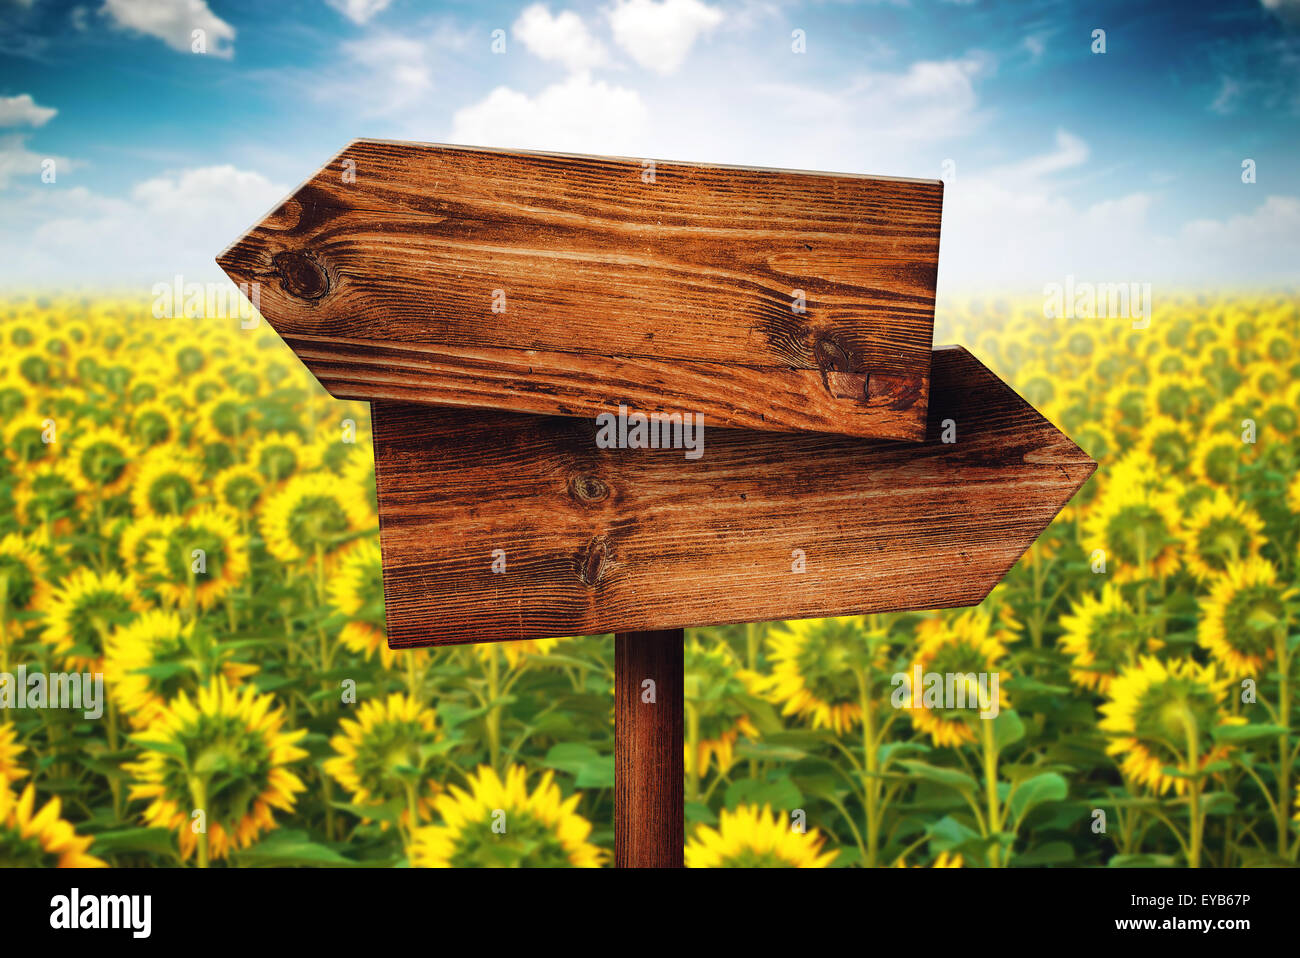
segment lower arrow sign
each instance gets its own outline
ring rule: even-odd
[[[681,448],[602,448],[592,420],[374,402],[374,436],[389,643],[394,648],[971,605],[982,600],[1095,469],[1095,462],[963,348],[945,347],[933,352],[929,419],[924,443],[882,442],[820,434],[783,434],[707,427],[700,458],[687,458]]]

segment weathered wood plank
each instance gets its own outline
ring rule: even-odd
[[[679,630],[619,633],[615,637],[615,867],[663,868],[684,866],[684,632]],[[653,701],[647,701],[646,679],[654,681]]]
[[[953,607],[979,602],[1093,471],[1094,462],[968,353],[952,346],[934,351],[930,412],[925,443],[866,441],[853,437],[706,429],[703,458],[686,461],[680,449],[598,449],[588,420],[376,402],[373,414],[389,644],[400,647],[823,616],[872,611]],[[956,443],[941,442],[943,422],[954,420]]]
[[[925,421],[942,196],[941,182],[658,162],[650,183],[642,160],[357,140],[217,259],[233,281],[255,285],[260,310],[330,392],[340,398],[385,399],[593,418],[622,404],[641,412],[701,412],[709,425],[919,440]],[[802,291],[804,313],[795,311],[796,290]]]

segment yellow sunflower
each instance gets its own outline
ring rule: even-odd
[[[1120,767],[1126,778],[1161,794],[1172,789],[1180,796],[1187,790],[1187,779],[1167,774],[1166,768],[1183,770],[1190,766],[1189,752],[1194,751],[1199,769],[1226,757],[1230,747],[1213,742],[1212,730],[1219,725],[1244,724],[1245,718],[1229,716],[1221,709],[1233,680],[1221,678],[1214,665],[1202,666],[1191,660],[1176,660],[1166,663],[1150,655],[1122,671],[1110,685],[1107,702],[1101,706],[1098,727],[1113,737],[1107,748],[1108,755],[1123,756]]]
[[[44,558],[32,539],[16,534],[9,534],[0,539],[0,640],[7,635],[3,628],[14,613],[29,612],[46,609],[50,594]]]
[[[409,695],[394,692],[385,700],[367,701],[359,707],[356,719],[342,718],[339,723],[341,733],[333,737],[330,743],[336,754],[324,763],[323,769],[351,794],[352,804],[360,806],[377,806],[392,802],[401,804],[404,824],[410,828],[412,806],[419,818],[426,818],[427,805],[419,793],[419,783],[432,756],[432,750],[441,737],[434,712]]]
[[[46,526],[59,535],[65,533],[73,518],[83,513],[82,487],[74,463],[68,458],[45,461],[24,469],[21,480],[14,492],[15,511],[20,524]]]
[[[1229,431],[1219,432],[1215,431],[1199,441],[1194,449],[1191,460],[1191,470],[1194,477],[1206,483],[1230,490],[1236,487],[1239,468],[1241,464],[1249,459],[1254,445],[1242,442],[1239,434]]]
[[[935,868],[962,868],[964,864],[962,856],[958,853],[952,853],[944,851],[939,853],[932,863],[930,867]],[[920,867],[918,866],[908,866],[902,857],[895,862],[895,867]]]
[[[54,442],[47,442],[46,417],[31,415],[16,418],[4,429],[3,451],[8,458],[21,466],[53,458],[60,447],[57,440],[66,436],[66,426],[61,421],[62,417],[55,421]]]
[[[266,487],[266,480],[256,468],[247,464],[238,464],[222,470],[212,482],[213,493],[218,503],[242,515],[251,514],[256,508]]]
[[[105,862],[87,853],[93,841],[90,837],[78,836],[73,826],[61,818],[61,800],[56,796],[39,810],[35,811],[35,787],[29,783],[20,795],[11,790],[8,780],[0,775],[0,867],[37,867],[88,868],[107,867]]]
[[[749,692],[744,673],[729,646],[719,640],[706,644],[693,637],[685,644],[684,697],[687,723],[692,732],[685,745],[684,767],[687,775],[705,776],[715,760],[720,774],[726,774],[735,762],[735,744],[742,735],[752,740],[759,739],[759,734],[745,710],[743,699]],[[696,738],[696,747],[693,755],[690,737]]]
[[[161,534],[152,540],[148,557],[150,581],[164,601],[173,605],[184,605],[193,600],[200,609],[208,609],[243,581],[249,571],[248,540],[239,531],[237,519],[227,509],[204,507],[183,518],[171,518]]]
[[[803,834],[766,805],[762,808],[742,805],[733,810],[722,809],[717,828],[702,824],[698,825],[685,847],[685,866],[695,868],[824,868],[830,866],[838,854],[838,850],[822,851],[826,840],[814,829]]]
[[[104,667],[110,690],[121,711],[136,730],[146,728],[167,708],[167,702],[181,690],[191,690],[219,671],[233,687],[242,679],[256,672],[257,666],[232,660],[233,649],[220,643],[200,641],[196,636],[196,622],[185,622],[176,612],[152,609],[114,631],[107,642]]]
[[[156,516],[180,516],[189,511],[204,494],[202,469],[198,464],[181,453],[179,449],[169,446],[160,446],[152,450],[141,462],[131,490],[131,500],[134,513],[137,517]]]
[[[12,723],[4,722],[0,724],[0,780],[7,780],[11,782],[28,774],[27,770],[19,763],[19,757],[25,749],[18,741],[16,728]]]
[[[1198,643],[1208,650],[1229,678],[1259,677],[1266,663],[1273,660],[1279,631],[1285,629],[1288,616],[1288,603],[1297,595],[1297,590],[1279,583],[1275,566],[1263,559],[1253,557],[1231,562],[1210,583],[1210,593],[1200,600],[1201,615],[1198,625]]]
[[[151,399],[136,406],[130,413],[127,419],[127,429],[134,441],[144,448],[156,447],[177,442],[180,436],[180,421],[176,411],[171,405],[160,399]]]
[[[101,575],[88,569],[77,569],[56,587],[50,601],[41,638],[74,671],[102,672],[101,665],[107,639],[115,628],[131,620],[145,607],[131,578],[109,571]]]
[[[1141,580],[1144,576],[1163,579],[1172,574],[1179,565],[1181,527],[1180,512],[1174,492],[1154,487],[1128,472],[1109,476],[1104,488],[1089,510],[1084,523],[1085,546],[1088,552],[1104,550],[1109,558],[1109,567],[1115,581],[1121,584]]]
[[[934,745],[941,747],[975,743],[977,738],[971,724],[980,714],[979,675],[999,674],[997,695],[999,710],[1009,708],[1001,662],[1007,653],[1005,643],[1013,638],[1008,629],[995,629],[991,617],[980,609],[971,609],[954,616],[939,616],[923,620],[917,628],[917,650],[906,672],[902,688],[905,706],[916,729],[930,735]],[[925,705],[924,690],[913,690],[912,684],[918,668],[923,677],[932,672],[944,676],[946,692],[948,676],[960,677],[967,707],[947,707],[946,703]],[[986,687],[991,695],[991,680]]]
[[[1135,612],[1124,598],[1121,589],[1113,583],[1105,583],[1099,595],[1084,593],[1060,619],[1063,632],[1059,640],[1061,647],[1072,658],[1071,679],[1081,687],[1105,694],[1116,674],[1122,669],[1133,664],[1141,654],[1155,652],[1162,646],[1159,640],[1144,636]]]
[[[119,520],[122,530],[118,540],[117,553],[128,571],[138,584],[146,584],[151,574],[149,567],[149,556],[155,544],[176,523],[173,517],[146,516],[141,518]]]
[[[268,484],[277,486],[292,477],[308,471],[318,464],[316,450],[305,444],[295,432],[277,433],[272,432],[255,441],[248,455],[248,463],[258,470]]]
[[[1196,504],[1186,522],[1184,538],[1185,543],[1184,562],[1188,571],[1199,580],[1204,582],[1219,574],[1231,563],[1258,556],[1263,540],[1263,523],[1254,512],[1219,489],[1215,489],[1212,495]]]
[[[496,655],[503,656],[508,668],[514,669],[527,658],[545,656],[564,639],[560,638],[549,638],[547,639],[523,640],[477,643],[470,646],[472,654],[483,661],[489,661]]]
[[[203,810],[210,855],[219,860],[233,850],[249,847],[261,834],[277,827],[272,810],[292,813],[297,795],[306,788],[289,766],[309,755],[295,744],[307,734],[306,730],[284,731],[284,710],[274,707],[271,695],[258,695],[251,685],[236,689],[220,676],[201,689],[194,700],[182,691],[137,739],[144,752],[139,760],[121,766],[134,777],[129,798],[149,801],[142,817],[146,824],[178,831],[182,857],[189,858],[200,845],[200,836],[192,826],[192,811]]]
[[[373,523],[373,518],[356,488],[327,473],[312,473],[294,477],[265,503],[260,518],[260,528],[269,553],[285,563],[296,563],[320,554],[327,555]]]
[[[469,776],[469,792],[454,785],[433,801],[443,824],[423,826],[415,831],[409,858],[414,867],[599,867],[606,859],[605,851],[587,841],[592,825],[575,812],[582,796],[576,793],[565,800],[550,771],[544,774],[534,791],[528,792],[526,770],[521,766],[508,767],[504,782],[491,767],[483,766]]]
[[[95,426],[81,431],[72,442],[72,459],[76,480],[82,489],[106,497],[117,495],[129,488],[133,478],[138,451],[128,434],[121,430],[105,426]]]
[[[849,731],[862,722],[860,672],[880,662],[879,650],[873,655],[867,635],[866,623],[861,616],[788,621],[767,636],[768,655],[773,664],[771,675],[756,680],[755,687],[773,702],[783,706],[782,714],[810,721],[813,729],[828,728],[841,735]]]

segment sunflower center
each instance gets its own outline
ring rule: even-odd
[[[1246,557],[1249,551],[1250,541],[1249,532],[1237,521],[1229,516],[1213,520],[1198,532],[1196,544],[1197,553],[1206,564],[1216,570],[1222,571],[1230,561]]]
[[[1166,522],[1157,509],[1147,504],[1137,504],[1121,509],[1108,524],[1108,541],[1113,543],[1112,549],[1124,563],[1138,566],[1151,562],[1165,546],[1168,534]]]
[[[1285,610],[1277,590],[1267,585],[1260,584],[1242,589],[1228,601],[1223,618],[1223,631],[1225,641],[1241,654],[1264,656],[1273,646],[1275,633],[1279,623],[1284,622]]]
[[[182,515],[194,501],[196,497],[194,488],[189,478],[178,473],[160,476],[151,483],[147,498],[150,508],[156,515]]]
[[[476,822],[463,827],[456,836],[456,849],[451,857],[451,867],[517,867],[540,868],[573,867],[569,855],[554,830],[525,812],[515,810],[507,812],[505,833],[493,833],[491,821]]]
[[[83,450],[79,462],[81,473],[92,482],[98,485],[107,486],[118,480],[126,468],[127,460],[121,448],[107,442],[96,442]]]
[[[304,553],[312,553],[318,544],[328,546],[347,531],[349,526],[347,517],[339,502],[329,496],[313,496],[303,500],[294,508],[289,518],[288,527],[289,539]]]
[[[1166,765],[1178,766],[1186,754],[1189,731],[1201,742],[1217,722],[1217,709],[1213,692],[1203,684],[1187,678],[1171,677],[1163,682],[1148,689],[1140,699],[1135,710],[1135,736]]]

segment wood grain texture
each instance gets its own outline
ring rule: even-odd
[[[617,633],[615,639],[615,867],[663,868],[684,866],[684,632],[680,630]],[[645,702],[645,680],[654,681],[654,702]]]
[[[701,412],[707,424],[773,431],[820,431],[870,437],[920,439],[925,422],[943,184],[929,181],[656,162],[653,183],[643,182],[644,160],[357,140],[217,258],[233,281],[255,285],[260,311],[330,392],[338,398],[383,399],[592,418],[623,403],[636,412]],[[495,290],[504,291],[505,313],[493,313]],[[793,311],[794,290],[803,290],[806,312]]]
[[[957,607],[980,602],[1092,472],[1096,463],[963,349],[949,347],[934,351],[931,405],[925,443],[867,441],[850,437],[705,428],[704,457],[686,461],[681,449],[597,449],[591,421],[490,411],[465,412],[379,402],[372,405],[389,645],[404,647],[812,617],[876,611]],[[956,443],[941,442],[944,420],[955,422]],[[493,572],[493,550],[504,550],[505,570]],[[793,571],[801,552],[805,571]]]

